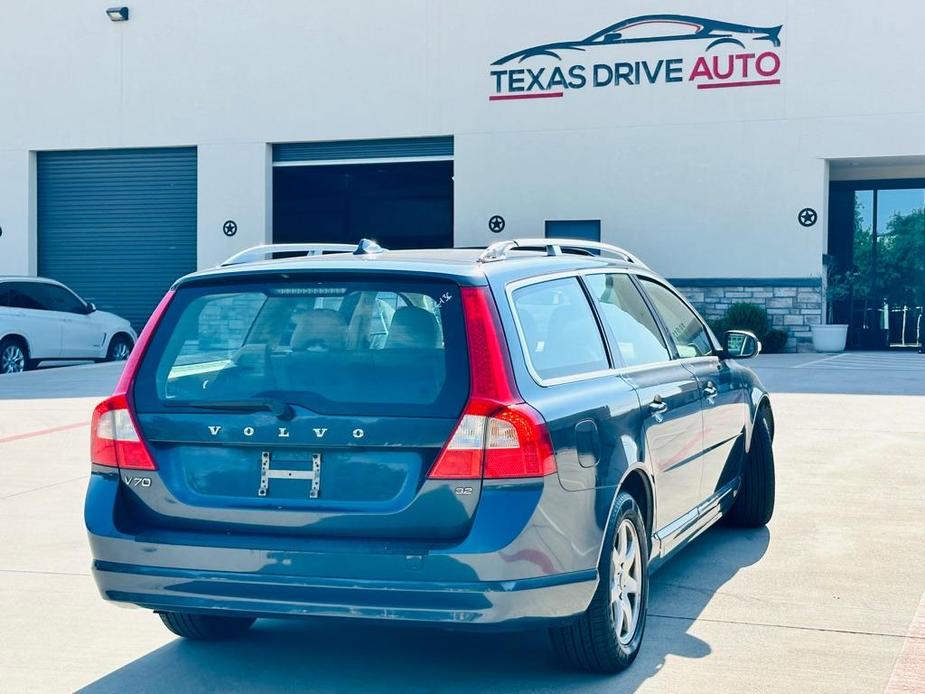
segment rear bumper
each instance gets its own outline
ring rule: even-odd
[[[469,534],[458,542],[429,547],[418,543],[300,537],[274,538],[170,531],[134,527],[130,519],[120,519],[120,494],[126,494],[116,475],[93,473],[87,495],[85,515],[93,558],[92,573],[103,598],[160,611],[204,612],[254,616],[325,616],[407,621],[455,626],[500,625],[515,627],[557,622],[581,614],[588,606],[598,585],[597,564],[601,532],[593,496],[582,499],[580,493],[563,491],[554,475],[532,486],[484,491]]]
[[[344,579],[324,579],[277,575],[272,577],[249,574],[158,568],[94,561],[93,576],[104,598],[159,611],[201,612],[260,617],[289,617],[310,616],[343,617],[458,625],[525,624],[553,622],[579,614],[586,608],[597,585],[596,571],[589,571],[509,582],[442,583],[424,582],[363,581]]]

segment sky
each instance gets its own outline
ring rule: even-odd
[[[925,189],[921,188],[913,189],[887,190],[876,191],[878,195],[877,226],[878,234],[883,234],[887,232],[887,223],[894,213],[907,214],[913,210],[925,208]],[[873,191],[858,191],[855,196],[859,203],[865,229],[870,228],[873,214]]]

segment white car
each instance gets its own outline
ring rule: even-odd
[[[29,277],[0,277],[0,374],[16,373],[32,368],[40,362],[47,360],[123,360],[127,358],[138,337],[129,322],[111,313],[96,310],[93,304],[85,301],[64,285],[50,279]]]

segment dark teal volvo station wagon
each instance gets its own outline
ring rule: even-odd
[[[649,572],[720,518],[741,526],[761,526],[770,520],[774,504],[773,417],[768,395],[753,373],[736,362],[761,350],[753,334],[731,331],[720,342],[684,298],[634,256],[614,246],[573,240],[525,239],[499,242],[486,249],[387,251],[366,240],[356,247],[308,245],[258,247],[176,283],[151,317],[112,397],[95,408],[92,426],[92,472],[85,507],[96,581],[104,598],[155,610],[171,631],[189,638],[222,638],[242,633],[259,617],[329,616],[417,622],[452,627],[549,628],[554,649],[572,665],[593,671],[614,672],[631,664],[644,638]]]

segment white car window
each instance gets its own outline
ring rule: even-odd
[[[86,306],[73,293],[62,287],[51,284],[37,283],[34,285],[37,294],[41,297],[43,303],[48,310],[71,313],[86,314]]]
[[[37,283],[21,282],[15,282],[10,284],[10,306],[14,308],[38,310],[49,310],[45,304],[43,296],[36,291]]]

